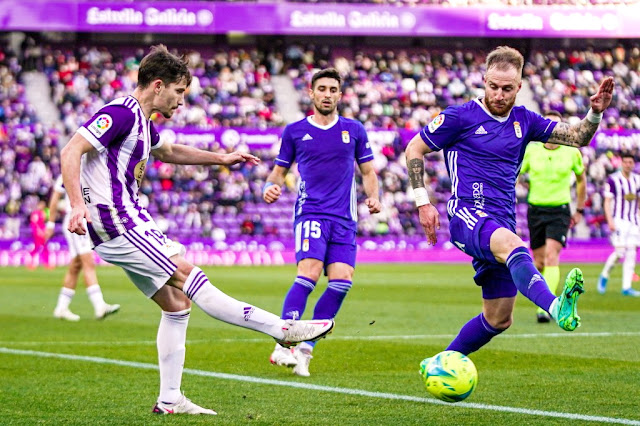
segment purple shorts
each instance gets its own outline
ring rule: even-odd
[[[355,268],[356,252],[357,248],[356,241],[356,230],[354,226],[350,226],[338,220],[306,216],[297,219],[294,224],[296,258],[296,262],[300,262],[302,259],[313,258],[322,261],[325,267],[330,264],[338,262],[347,264]]]
[[[459,207],[450,221],[451,242],[462,251],[474,258],[472,264],[476,273],[474,279],[477,285],[482,287],[483,299],[491,299],[513,297],[517,295],[517,288],[507,267],[496,260],[490,248],[490,237],[499,228],[506,228],[514,232],[513,227],[505,221],[496,219],[482,210],[469,207]]]

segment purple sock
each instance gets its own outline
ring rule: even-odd
[[[446,349],[460,352],[466,355],[476,351],[486,344],[495,336],[503,332],[505,330],[499,330],[494,328],[487,322],[482,313],[467,322],[462,328],[454,340],[449,345]]]
[[[352,285],[352,282],[347,280],[332,280],[328,282],[328,287],[316,304],[314,312],[313,319],[333,319],[337,314],[346,296]]]
[[[315,307],[314,312],[313,319],[333,319],[337,314],[346,296],[352,285],[352,282],[347,280],[332,280],[328,282],[328,287],[318,300]],[[305,342],[308,344],[315,347],[316,341],[312,342]]]
[[[546,282],[540,273],[535,267],[532,259],[527,248],[523,247],[518,247],[512,251],[507,259],[506,264],[517,288],[521,293],[535,304],[548,312],[550,307],[556,296],[550,291]]]
[[[285,298],[281,318],[284,319],[300,319],[302,316],[305,310],[308,297],[315,287],[316,282],[308,278],[301,276],[297,276],[293,284],[289,290]]]

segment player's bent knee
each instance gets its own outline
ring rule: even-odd
[[[308,258],[306,259],[302,259],[298,264],[297,270],[297,274],[313,280],[317,282],[319,279],[322,272],[324,266],[323,262],[317,259]]]
[[[509,317],[507,318],[495,319],[492,321],[488,319],[487,320],[491,326],[492,327],[497,330],[502,331],[506,330],[507,329],[511,326],[513,322],[513,318]]]
[[[152,300],[161,307],[162,310],[168,312],[175,312],[191,308],[191,300],[180,290],[169,285],[165,285],[152,296]]]

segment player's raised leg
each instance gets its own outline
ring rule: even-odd
[[[579,269],[572,270],[568,276],[562,293],[558,298],[550,291],[544,279],[534,265],[528,250],[517,235],[504,228],[499,228],[491,235],[491,248],[498,261],[504,261],[510,272],[517,288],[524,296],[549,313],[561,328],[568,331],[573,331],[579,325],[580,319],[577,313],[577,302],[579,295],[584,292],[582,273]],[[508,256],[504,255],[508,252]]]

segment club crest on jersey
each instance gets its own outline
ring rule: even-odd
[[[627,201],[632,201],[636,200],[637,197],[636,194],[632,193],[628,193],[624,195],[624,199]]]
[[[445,119],[445,115],[443,114],[439,114],[438,116],[434,118],[428,126],[429,132],[433,133],[444,123]]]
[[[89,125],[88,129],[95,137],[99,138],[105,134],[108,129],[112,127],[113,123],[113,120],[111,116],[107,114],[101,114],[98,118]]]
[[[522,132],[520,124],[518,121],[513,122],[515,133],[518,138],[522,138]]]
[[[346,144],[350,143],[350,136],[348,131],[342,131],[342,142]]]

